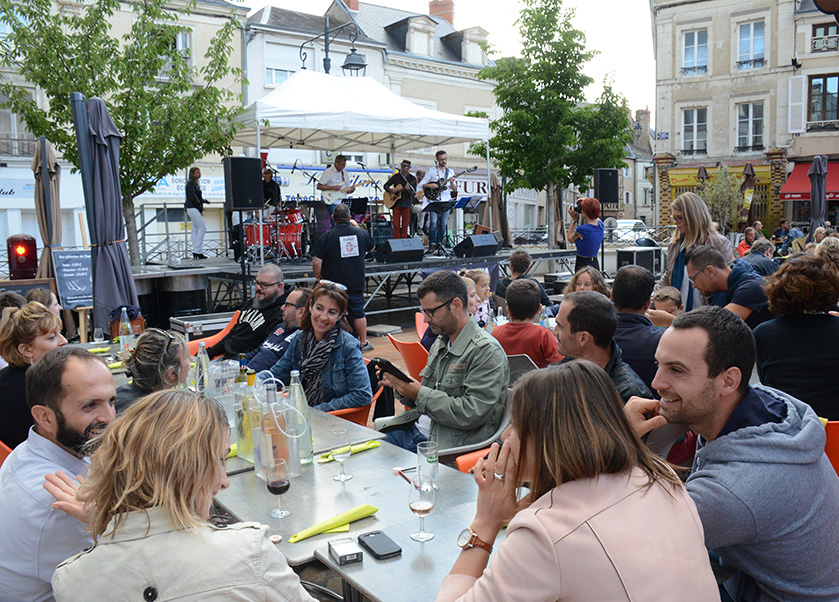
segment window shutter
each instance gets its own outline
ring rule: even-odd
[[[807,115],[805,106],[807,98],[807,93],[806,86],[808,77],[801,75],[789,77],[789,102],[788,127],[789,133],[804,133],[806,130],[806,119]]]

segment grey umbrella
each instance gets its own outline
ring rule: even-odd
[[[122,136],[108,113],[105,103],[99,98],[90,98],[87,104],[87,113],[91,146],[91,195],[86,197],[86,204],[92,204],[94,221],[91,225],[92,239],[98,247],[94,257],[94,327],[108,329],[109,313],[121,305],[139,305],[125,239],[125,229],[123,217],[121,188],[119,178],[119,149]]]
[[[811,209],[810,222],[810,228],[807,239],[809,241],[813,240],[814,231],[819,227],[825,227],[826,209],[826,188],[827,162],[825,157],[820,156],[816,156],[812,162],[808,172],[811,183],[810,205]]]
[[[52,145],[42,136],[39,141],[31,166],[36,180],[34,195],[36,214],[40,233],[44,246],[37,272],[37,278],[50,278],[54,277],[51,253],[52,249],[60,249],[62,236],[59,195],[61,168],[56,158]]]

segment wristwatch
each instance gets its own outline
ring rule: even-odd
[[[473,531],[471,527],[468,527],[459,533],[457,540],[457,545],[465,550],[477,547],[486,551],[491,555],[493,548],[492,544],[486,542],[480,539],[477,534]]]

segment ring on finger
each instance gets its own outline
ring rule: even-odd
[[[505,476],[504,474],[500,474],[496,472],[493,472],[494,476],[497,480],[502,481],[504,480]]]

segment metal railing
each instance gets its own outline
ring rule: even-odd
[[[169,210],[177,210],[181,214],[182,204],[178,203],[175,208],[166,203],[161,206],[155,204],[151,206],[155,209],[155,215],[145,222],[141,221],[147,206],[141,205],[135,209],[134,219],[137,227],[141,264],[154,263],[172,264],[184,259],[191,258],[191,233],[189,227],[179,228],[175,230],[171,229],[173,224],[188,224],[188,221],[170,221]],[[226,256],[229,248],[228,233],[226,229],[221,231],[207,230],[204,239],[204,254],[213,257]],[[164,225],[164,232],[156,232],[151,230],[151,226],[158,224],[161,220]]]
[[[839,35],[830,35],[826,36],[816,36],[812,38],[811,47],[812,52],[827,52],[839,50]]]
[[[33,138],[13,138],[6,136],[0,136],[0,156],[27,157],[32,157],[35,153],[37,144],[37,140]]]

